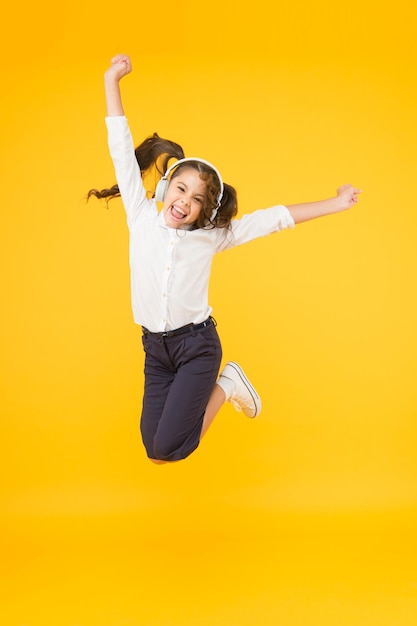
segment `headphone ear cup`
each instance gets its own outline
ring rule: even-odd
[[[163,202],[168,188],[169,183],[168,179],[167,179],[163,177],[159,181],[156,187],[155,192],[155,200],[158,202]]]

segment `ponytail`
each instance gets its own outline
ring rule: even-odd
[[[217,200],[220,191],[218,178],[213,169],[197,161],[181,164],[174,171],[172,178],[176,177],[183,167],[194,167],[207,184],[207,197],[195,225],[200,228],[228,228],[233,218],[237,213],[237,196],[235,188],[224,182],[221,202],[217,207]],[[157,174],[158,179],[164,175],[168,168],[168,164],[171,159],[180,160],[184,158],[184,151],[180,145],[172,141],[159,137],[158,133],[154,133],[135,148],[135,155],[142,176],[152,172]],[[111,187],[100,190],[96,189],[89,189],[87,196],[87,201],[93,196],[99,199],[105,199],[107,203],[120,195],[119,186],[116,184]],[[153,195],[155,190],[155,183],[149,193]]]
[[[234,187],[225,183],[224,182],[223,196],[220,205],[214,215],[209,221],[214,227],[221,228],[226,228],[230,226],[231,221],[236,215],[238,211],[237,198],[237,193]]]
[[[140,145],[135,148],[135,155],[142,175],[146,174],[154,167],[162,177],[168,166],[169,161],[173,158],[178,160],[184,158],[184,151],[180,145],[172,141],[160,137],[156,132],[152,135],[145,139]],[[96,189],[90,189],[87,194],[87,201],[93,196],[99,199],[105,199],[107,202],[112,199],[120,196],[119,186],[116,184],[111,187],[100,190]]]

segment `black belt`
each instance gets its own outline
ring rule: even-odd
[[[196,331],[204,328],[210,325],[217,325],[212,317],[210,317],[202,323],[196,324],[190,323],[179,328],[172,330],[161,332],[151,332],[146,328],[142,326],[143,334],[161,338],[164,337],[170,337],[179,335],[193,331]]]

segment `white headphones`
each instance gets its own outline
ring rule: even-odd
[[[176,161],[173,165],[168,168],[164,175],[159,181],[156,188],[155,193],[155,199],[159,202],[163,202],[170,182],[168,178],[169,174],[176,168],[183,163],[191,161],[196,161],[202,163],[206,165],[212,169],[216,175],[219,181],[220,185],[220,191],[217,197],[217,208],[219,207],[223,196],[224,188],[222,178],[218,170],[209,162],[203,159],[190,157]]]

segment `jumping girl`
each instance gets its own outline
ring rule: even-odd
[[[105,73],[105,86],[109,148],[116,174],[117,186],[99,191],[93,188],[88,195],[108,199],[121,196],[126,212],[130,238],[131,293],[134,321],[142,327],[142,338],[145,355],[145,377],[141,424],[141,434],[148,457],[157,464],[186,459],[196,448],[226,400],[249,417],[256,417],[261,411],[261,400],[241,367],[235,362],[227,363],[219,376],[222,350],[211,308],[208,303],[208,286],[212,259],[216,253],[309,220],[345,210],[356,204],[360,190],[349,185],[340,186],[336,196],[326,200],[284,207],[280,205],[254,212],[236,220],[237,202],[235,189],[224,182],[216,167],[203,159],[185,158],[182,147],[155,134],[135,149],[122,104],[119,81],[133,70],[128,55],[116,55]],[[153,198],[148,198],[142,180],[142,174],[162,163],[163,170]],[[177,160],[168,168],[168,163],[173,157]],[[158,210],[157,202],[162,202],[162,210]]]

